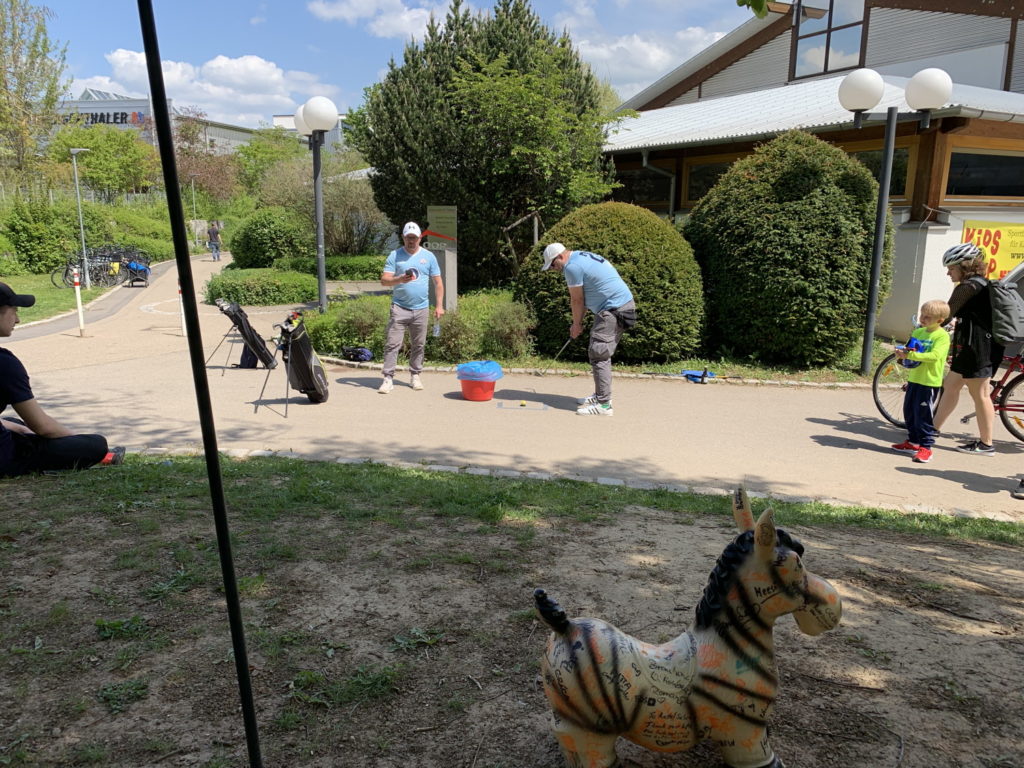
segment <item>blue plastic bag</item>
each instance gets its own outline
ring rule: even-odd
[[[496,381],[504,376],[500,365],[496,362],[492,360],[486,360],[482,361],[471,361],[457,366],[457,380],[480,381]]]

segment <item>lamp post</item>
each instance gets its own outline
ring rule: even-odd
[[[879,284],[895,142],[896,124],[901,121],[917,120],[922,131],[930,126],[930,111],[944,106],[951,98],[952,80],[942,69],[930,68],[918,72],[908,83],[904,91],[905,100],[914,112],[900,114],[896,106],[888,107],[884,116],[885,132],[876,216],[866,319],[861,361],[861,375],[868,376],[871,370],[871,358],[876,318]],[[865,116],[872,123],[882,119],[882,115],[864,115],[880,102],[884,92],[884,81],[879,73],[869,69],[859,69],[846,76],[840,85],[838,96],[842,107],[854,113],[854,127],[860,129]]]
[[[77,208],[81,240],[82,254],[82,262],[85,279],[85,286],[87,290],[91,288],[91,284],[86,249],[84,226],[81,203],[81,199],[77,166],[77,155],[82,152],[91,151],[87,148],[70,148],[73,165],[74,178],[76,194]]]
[[[324,135],[336,125],[339,119],[336,105],[328,98],[321,96],[314,96],[296,110],[294,117],[296,129],[300,134],[309,136],[309,146],[313,154],[314,209],[316,230],[318,295],[320,313],[326,312],[327,306],[326,275],[324,245],[322,188],[321,179],[321,147],[324,142]]]

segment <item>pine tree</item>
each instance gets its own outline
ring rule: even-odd
[[[601,153],[606,119],[599,116],[601,86],[565,35],[559,36],[545,27],[527,0],[498,0],[492,14],[472,16],[459,0],[452,0],[443,25],[431,19],[422,42],[407,44],[401,66],[392,61],[384,80],[368,89],[364,105],[352,117],[352,142],[376,170],[371,180],[377,205],[398,225],[407,220],[425,221],[427,205],[457,205],[459,212],[459,263],[461,288],[504,283],[517,272],[520,257],[500,250],[505,241],[503,228],[534,210],[550,225],[575,206],[602,198],[610,189],[611,173]],[[512,232],[518,253],[526,255],[527,231]]]

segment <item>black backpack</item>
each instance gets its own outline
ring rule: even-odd
[[[1005,346],[1024,340],[1024,299],[1018,291],[1016,283],[1011,281],[990,281],[977,275],[968,279],[976,284],[988,286],[992,310],[991,333],[996,342]]]
[[[345,360],[357,362],[367,362],[373,360],[373,355],[372,351],[364,347],[351,347],[347,346],[342,348],[342,356]]]

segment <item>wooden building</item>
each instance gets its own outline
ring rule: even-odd
[[[993,278],[1024,267],[1024,23],[1024,0],[799,0],[793,3],[771,2],[767,18],[750,20],[624,103],[622,107],[639,111],[639,117],[625,120],[606,145],[623,186],[615,196],[674,218],[684,216],[733,161],[782,131],[799,127],[852,153],[877,172],[880,167],[884,124],[875,119],[854,130],[852,114],[841,107],[837,94],[844,75],[867,66],[883,75],[886,90],[874,113],[896,105],[909,116],[899,123],[890,201],[897,226],[893,292],[879,314],[879,334],[906,337],[910,317],[925,299],[947,297],[951,288],[939,261],[943,250],[969,238],[988,248]],[[950,102],[934,112],[927,128],[910,119],[903,88],[915,73],[930,66],[945,69],[955,82]]]

